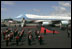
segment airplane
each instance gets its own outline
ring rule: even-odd
[[[25,14],[23,15],[19,15],[19,16],[15,18],[19,19],[17,18],[23,18],[29,23],[41,23],[42,25],[46,22],[49,24],[58,24],[56,25],[60,26],[60,24],[69,24],[69,21],[71,21],[71,17],[59,16],[44,16],[31,14]]]
[[[25,14],[27,19],[36,20],[71,20],[71,17],[67,17],[61,16],[43,16],[30,14]]]

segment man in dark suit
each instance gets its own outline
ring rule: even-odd
[[[46,28],[44,31],[44,35],[46,35]]]

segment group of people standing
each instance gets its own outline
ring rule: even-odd
[[[13,40],[16,41],[16,45],[18,46],[20,42],[22,41],[23,38],[24,38],[24,33],[25,33],[25,30],[23,28],[22,31],[20,33],[17,28],[13,31],[11,29],[8,28],[8,29],[7,28],[5,32],[4,31],[2,35],[3,35],[3,40],[5,40],[6,41],[6,46],[9,46],[9,43],[12,42]],[[31,30],[28,30],[26,38],[27,37],[28,40],[28,45],[32,45],[32,41],[35,41],[37,39],[40,45],[42,45],[43,44],[43,36],[42,35],[40,35],[40,31],[38,30],[35,31],[35,33],[34,32],[35,36],[33,35]],[[28,37],[27,36],[28,36]]]
[[[15,40],[16,42],[17,47],[19,44],[19,40],[20,42],[22,38],[24,33],[24,30],[23,30],[20,32],[19,33],[17,28],[13,31],[10,29],[6,29],[5,33],[4,31],[3,34],[3,40],[7,41],[6,42],[6,46],[8,46],[11,41],[12,43],[12,40]]]
[[[44,36],[40,35],[40,31],[38,30],[35,31],[35,36],[33,36],[31,31],[28,32],[28,45],[31,45],[32,41],[33,39],[33,41],[38,40],[39,44],[42,45],[43,43],[43,37]]]

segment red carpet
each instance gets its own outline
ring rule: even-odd
[[[44,33],[44,29],[46,28],[42,27],[41,26],[41,30],[40,33]],[[46,29],[46,33],[53,33],[53,31]],[[57,31],[55,31],[55,33],[60,33]]]

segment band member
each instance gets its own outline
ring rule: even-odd
[[[18,33],[18,32],[17,28],[14,33],[14,37],[16,37]]]
[[[8,30],[7,34],[8,34],[12,31],[11,30],[9,27]]]
[[[19,41],[23,40],[22,39],[23,35],[23,30],[21,33],[20,31],[19,38],[20,36]]]
[[[9,35],[7,35],[5,36],[6,46],[9,46]]]
[[[38,32],[37,30],[37,35],[36,37],[37,39],[40,34],[39,30]]]
[[[11,32],[10,35],[10,43],[13,39],[13,34],[15,33]]]
[[[38,38],[39,44],[42,45],[43,43],[43,36],[39,35]]]
[[[33,35],[31,33],[32,41],[35,41],[35,39]]]
[[[5,39],[6,32],[3,32],[3,39]]]
[[[37,31],[36,29],[35,34],[37,37]]]
[[[29,30],[28,34],[31,34],[31,30]]]
[[[28,45],[31,45],[32,36],[29,34],[28,35]]]
[[[5,39],[5,36],[8,35],[8,30],[7,28],[5,32],[3,32],[3,39]]]
[[[16,36],[16,44],[18,47],[19,43],[19,36]]]
[[[35,32],[36,38],[38,38],[37,35],[37,29]]]

